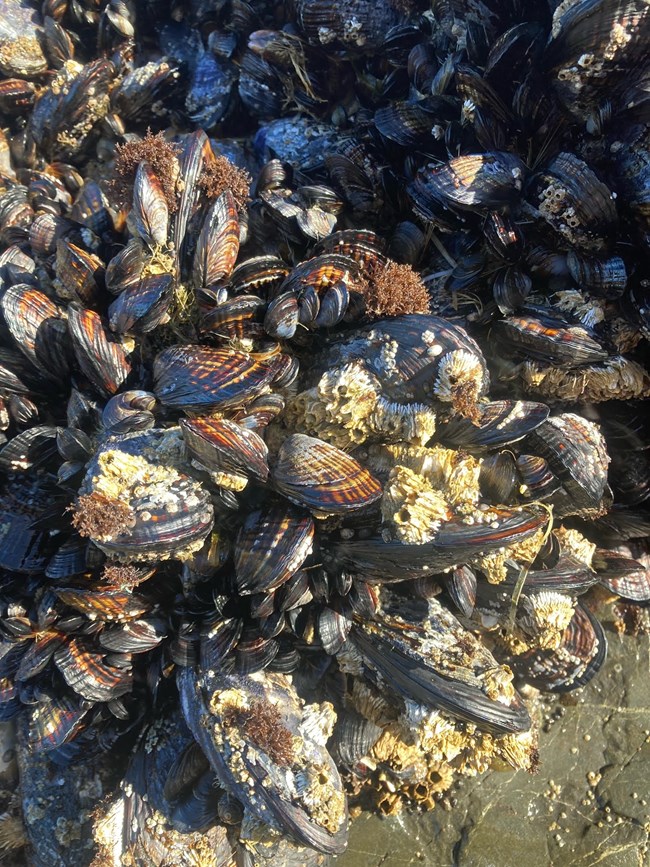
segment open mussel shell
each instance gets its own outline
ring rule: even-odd
[[[249,514],[237,536],[234,554],[237,587],[240,594],[249,594],[276,590],[301,568],[306,557],[311,553],[314,535],[314,523],[312,518],[294,509],[277,506],[266,510]]]
[[[456,519],[442,524],[433,542],[422,544],[407,544],[397,541],[386,541],[381,537],[336,541],[323,554],[327,563],[363,576],[364,580],[374,583],[392,583],[418,577],[464,563],[471,562],[472,558],[524,539],[542,529],[548,521],[548,514],[536,508],[512,510],[504,509],[492,510],[496,519],[478,523],[468,524]]]
[[[460,448],[472,451],[502,446],[519,441],[546,420],[550,411],[546,404],[527,401],[501,400],[479,405],[477,420],[471,420],[458,415],[452,415],[446,422],[439,424],[436,433],[436,439],[449,448]]]
[[[382,488],[377,479],[354,459],[339,449],[319,439],[300,434],[294,434],[285,439],[279,451],[272,475],[274,486],[290,500],[309,509],[317,516],[343,514],[369,506],[382,496]]]
[[[272,365],[257,360],[242,351],[226,348],[215,349],[189,345],[179,345],[163,350],[156,358],[154,364],[154,393],[160,402],[172,408],[196,410],[237,406],[256,396],[266,389],[273,378],[275,371]]]
[[[271,821],[300,843],[326,853],[342,853],[347,844],[347,812],[346,801],[336,766],[323,745],[325,739],[318,730],[326,723],[313,719],[314,727],[307,725],[308,708],[303,706],[286,676],[279,674],[261,673],[250,676],[212,676],[206,671],[200,676],[191,668],[181,668],[177,676],[183,712],[187,723],[222,785],[252,813],[264,822]]]
[[[607,640],[602,626],[586,605],[578,603],[573,617],[563,635],[560,647],[554,651],[542,650],[530,651],[513,659],[513,667],[517,675],[526,682],[540,689],[560,693],[568,692],[587,684],[601,668],[607,656]]]
[[[266,481],[269,472],[268,463],[268,450],[265,443],[257,433],[225,418],[201,417],[192,419],[181,419],[180,426],[189,453],[195,461],[212,473],[234,476],[243,480],[244,484],[249,476],[262,482]],[[222,483],[227,486],[225,478]]]

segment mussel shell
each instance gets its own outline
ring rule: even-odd
[[[294,291],[281,292],[269,303],[264,320],[264,329],[270,337],[286,340],[293,337],[298,326],[299,318],[299,312],[298,299]]]
[[[73,347],[79,367],[101,395],[109,397],[117,392],[130,374],[131,368],[124,349],[105,328],[99,315],[90,310],[69,306],[68,311],[68,324]]]
[[[0,449],[0,468],[6,472],[27,472],[45,463],[57,453],[57,436],[60,429],[47,425],[37,425],[17,434]]]
[[[366,507],[377,501],[382,495],[381,485],[368,470],[364,468],[354,459],[339,449],[321,440],[301,434],[294,434],[285,439],[280,449],[273,471],[273,482],[276,488],[293,502],[306,507],[317,515],[345,514],[350,511]]]
[[[607,258],[601,258],[581,256],[574,251],[570,251],[567,256],[567,264],[572,277],[581,289],[587,290],[593,295],[613,301],[622,295],[627,285],[627,272],[624,260],[620,257],[614,256]]]
[[[77,587],[55,587],[55,593],[65,604],[81,612],[92,620],[113,621],[127,621],[137,618],[149,610],[150,604],[142,598],[128,591],[116,589],[98,590],[91,590],[81,585]]]
[[[138,390],[128,390],[116,395],[107,402],[102,413],[102,423],[106,431],[115,434],[128,433],[145,430],[154,426],[155,419],[152,411],[156,404],[155,396],[149,392]]]
[[[594,251],[601,249],[609,239],[617,224],[618,219],[614,196],[608,188],[584,162],[571,153],[560,153],[545,170],[533,178],[526,192],[527,199],[547,223],[564,239],[581,250]]]
[[[190,455],[204,467],[213,472],[233,473],[245,476],[250,476],[262,482],[266,481],[269,471],[267,459],[268,451],[266,445],[259,435],[225,418],[201,417],[192,419],[181,419],[180,426]]]
[[[161,183],[149,164],[142,161],[137,168],[133,191],[133,206],[130,216],[134,229],[138,236],[150,246],[163,245],[167,239],[169,215],[169,209]]]
[[[432,217],[431,208],[446,207],[474,210],[478,209],[495,210],[514,203],[519,196],[525,179],[526,168],[523,162],[513,154],[495,151],[482,154],[466,155],[453,158],[445,165],[438,167],[431,165],[421,169],[409,187],[409,194],[417,213],[426,220]]]
[[[544,458],[534,455],[522,454],[517,457],[517,466],[522,484],[520,490],[523,496],[533,501],[540,500],[546,500],[560,488],[560,481],[551,470],[548,463]]]
[[[275,372],[272,365],[257,361],[246,353],[232,349],[213,349],[206,347],[186,345],[164,349],[156,358],[154,364],[154,392],[161,403],[172,408],[196,410],[237,406],[256,396],[268,386]]]
[[[437,316],[421,314],[410,314],[380,321],[354,332],[346,341],[333,345],[325,359],[333,365],[360,359],[371,373],[380,377],[384,394],[399,402],[415,400],[428,401],[432,399],[447,400],[453,399],[443,395],[439,383],[441,368],[452,352],[461,351],[474,361],[476,369],[473,379],[473,393],[478,400],[489,388],[489,377],[484,358],[477,344],[463,328]],[[388,344],[394,349],[387,358],[386,348]]]
[[[456,718],[476,724],[480,729],[497,734],[527,731],[532,723],[522,699],[515,693],[509,703],[488,697],[481,680],[481,673],[494,668],[496,662],[489,651],[482,649],[473,663],[472,674],[468,677],[462,658],[468,651],[459,652],[454,643],[464,637],[470,641],[470,636],[452,614],[433,600],[427,603],[430,615],[424,632],[407,617],[394,619],[382,616],[377,620],[355,626],[350,639],[360,652],[365,662],[389,689],[421,705],[442,709]],[[444,656],[427,654],[427,639],[433,642],[442,641],[446,649]],[[474,650],[479,653],[479,646],[476,641]]]
[[[60,696],[52,699],[39,702],[38,711],[30,716],[29,741],[31,749],[37,752],[54,750],[73,739],[85,725],[85,718],[88,714],[88,709],[81,708],[77,699],[67,696]]]
[[[551,470],[560,481],[568,497],[557,501],[558,514],[583,514],[587,516],[602,512],[603,500],[607,491],[607,471],[609,459],[605,442],[598,428],[575,414],[566,413],[548,419],[525,439],[525,448],[544,458],[549,464]]]
[[[239,249],[239,220],[236,204],[231,192],[227,190],[214,201],[207,213],[197,243],[193,267],[193,282],[196,287],[210,286],[230,276],[235,264]]]
[[[437,534],[434,542],[422,544],[407,544],[397,541],[386,542],[382,537],[335,542],[323,555],[327,560],[361,575],[365,581],[376,583],[389,583],[407,580],[471,561],[473,557],[521,540],[539,531],[548,522],[548,515],[542,511],[531,509],[509,510],[494,510],[498,515],[497,528],[490,523],[468,524],[455,520],[443,524]]]
[[[54,661],[66,682],[74,691],[89,702],[109,701],[129,692],[132,686],[132,674],[130,668],[119,668],[105,664],[103,655],[88,651],[78,639],[72,638],[55,652]]]
[[[260,322],[262,312],[266,303],[259,297],[252,295],[240,295],[219,303],[206,312],[201,324],[201,331],[213,333],[217,336],[225,339],[236,338],[248,338],[262,333]]]
[[[499,342],[498,352],[503,347],[507,355],[515,354],[527,359],[534,359],[556,366],[571,368],[606,360],[608,354],[601,344],[591,335],[587,329],[579,325],[572,325],[560,317],[545,311],[535,310],[535,312],[509,316],[493,324],[493,335]]]
[[[263,255],[243,260],[237,265],[230,277],[230,286],[233,293],[238,294],[254,291],[259,292],[264,289],[272,296],[277,288],[289,273],[289,269],[282,260],[274,256]]]
[[[69,351],[66,338],[66,326],[63,310],[42,293],[24,283],[7,288],[0,301],[0,306],[5,321],[18,347],[46,379],[64,381],[69,373]]]
[[[328,748],[336,761],[349,769],[353,769],[359,761],[369,754],[382,733],[382,728],[351,709],[347,709],[338,717],[332,737],[328,743]]]
[[[30,473],[15,478],[3,486],[0,498],[0,568],[14,572],[30,574],[40,572],[46,567],[56,545],[56,540],[52,538],[48,528],[35,526],[47,508],[51,506],[55,495],[53,490],[44,484],[41,478]]]
[[[477,580],[475,572],[469,566],[460,566],[448,573],[445,579],[444,586],[452,601],[461,614],[466,617],[471,617],[473,611],[475,606],[477,593]]]
[[[99,643],[103,649],[116,653],[141,653],[150,651],[159,645],[167,635],[168,625],[163,619],[147,618],[132,621],[102,630],[99,637]]]
[[[607,656],[607,638],[599,622],[587,607],[578,602],[573,618],[563,634],[561,646],[555,651],[536,650],[528,652],[516,658],[513,662],[513,667],[518,675],[526,682],[540,689],[558,693],[568,692],[587,684],[601,668]]]
[[[84,573],[87,569],[86,557],[88,542],[76,534],[60,545],[49,561],[45,570],[45,576],[52,580],[66,579]]]
[[[600,549],[596,553],[597,578],[606,589],[624,599],[637,603],[645,603],[650,601],[650,577],[646,568],[640,562],[611,551]]]
[[[471,451],[498,447],[513,443],[523,438],[547,419],[550,411],[546,404],[527,401],[506,400],[488,402],[479,406],[479,417],[477,421],[471,420],[455,414],[445,422],[440,424],[436,432],[436,439],[448,447],[466,449]]]
[[[252,513],[246,519],[237,537],[234,554],[237,589],[240,594],[249,594],[276,590],[300,569],[312,549],[314,534],[314,523],[311,517],[291,508],[273,507],[268,510]]]
[[[479,482],[482,497],[488,502],[496,504],[503,504],[512,502],[516,497],[518,486],[517,468],[514,456],[509,452],[499,452],[484,457],[481,463]]]
[[[117,492],[122,503],[126,502],[130,510],[131,524],[127,527],[119,527],[111,534],[90,532],[92,541],[109,556],[125,561],[145,561],[158,558],[163,559],[180,553],[184,556],[189,548],[194,549],[209,533],[213,524],[213,509],[209,494],[195,481],[171,464],[160,463],[159,450],[164,448],[166,431],[153,429],[148,431],[110,437],[105,440],[88,467],[80,492],[81,496],[92,496],[101,484],[115,485],[115,467],[122,467]],[[173,446],[178,455],[181,447],[179,443]]]
[[[171,274],[145,276],[138,284],[125,288],[110,306],[108,312],[109,325],[112,331],[122,334],[129,333],[143,334],[153,330],[164,320],[173,297],[174,284]]]
[[[268,813],[282,829],[301,843],[325,853],[340,853],[345,849],[347,834],[347,811],[341,798],[342,810],[336,810],[329,823],[332,827],[331,832],[313,816],[309,807],[293,801],[290,796],[291,778],[272,770],[271,775],[254,756],[261,752],[270,769],[279,768],[273,758],[239,734],[239,747],[231,739],[229,727],[235,724],[218,708],[219,696],[240,695],[250,704],[258,701],[262,707],[269,701],[268,694],[274,697],[274,713],[279,713],[279,723],[285,731],[295,732],[304,714],[287,680],[283,675],[202,677],[202,687],[198,683],[197,673],[188,668],[182,668],[177,675],[182,708],[187,723],[222,784],[231,793],[242,799],[245,806],[265,822]],[[303,728],[300,747],[301,767],[307,771],[314,761],[319,765],[324,783],[330,791],[342,793],[340,778],[333,761],[323,746],[316,743]],[[244,785],[244,775],[250,783]]]
[[[123,290],[139,283],[146,261],[146,248],[138,239],[132,239],[111,259],[106,268],[105,277],[106,288],[113,294],[118,294]]]
[[[104,270],[104,264],[99,257],[86,251],[66,239],[61,239],[56,246],[56,263],[55,268],[57,280],[60,285],[59,294],[63,297],[71,297],[77,300],[84,306],[95,307],[99,302],[101,297],[100,288],[103,282]]]

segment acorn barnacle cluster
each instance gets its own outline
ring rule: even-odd
[[[650,7],[640,0],[569,0],[558,5],[370,0],[190,4],[0,1],[0,723],[17,738],[23,830],[0,845],[29,847],[30,864],[320,864],[345,850],[351,812],[432,809],[459,776],[480,774],[497,762],[534,772],[539,762],[537,734],[523,693],[574,691],[595,676],[606,658],[606,635],[596,615],[597,584],[637,613],[650,598],[646,560],[650,469],[644,401],[650,394],[647,365],[650,148],[645,90]]]

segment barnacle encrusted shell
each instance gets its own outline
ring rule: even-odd
[[[343,449],[376,440],[424,444],[434,435],[436,426],[436,415],[432,409],[420,403],[401,404],[383,396],[380,380],[366,369],[360,359],[325,371],[316,386],[300,393],[286,406],[286,425],[300,431],[315,435]]]
[[[639,363],[621,356],[614,356],[599,364],[568,370],[556,367],[545,366],[533,361],[525,361],[520,368],[524,389],[550,401],[573,402],[590,402],[594,403],[612,400],[628,400],[646,398],[650,396],[650,375]]]
[[[299,698],[289,678],[281,674],[266,673],[251,676],[252,681],[264,682],[266,686],[264,702],[268,702],[277,715],[276,725],[283,740],[279,747],[275,742],[272,749],[265,737],[260,737],[255,730],[239,723],[246,713],[255,712],[260,703],[253,702],[250,690],[239,689],[236,685],[213,692],[208,706],[216,722],[212,727],[211,736],[216,747],[221,750],[224,761],[235,778],[245,781],[247,762],[259,765],[276,777],[282,767],[282,785],[295,801],[300,804],[314,822],[333,834],[339,831],[346,818],[345,796],[337,776],[331,776],[331,767],[318,761],[319,750],[323,749],[333,730],[337,715],[329,702],[307,705]],[[279,705],[279,696],[284,696],[287,705]]]
[[[166,430],[153,429],[145,432],[108,437],[100,446],[89,466],[75,508],[74,520],[80,530],[108,555],[124,561],[145,561],[149,559],[185,559],[200,548],[212,527],[213,511],[209,496],[199,483],[185,473],[183,443],[178,428]],[[85,520],[84,512],[90,504],[114,509],[120,520],[113,528],[104,521]]]
[[[542,546],[546,532],[546,527],[524,539],[511,545],[505,546],[499,550],[487,553],[477,557],[474,561],[475,568],[483,573],[490,583],[497,584],[505,580],[508,572],[507,567],[508,560],[530,564],[534,561]]]
[[[396,465],[404,467],[423,477],[434,488],[441,492],[447,502],[457,511],[462,514],[472,513],[478,502],[480,493],[479,485],[480,461],[470,455],[440,446],[425,447],[400,443],[401,444],[371,446],[368,451],[368,465],[380,474],[388,472]]]
[[[421,544],[432,541],[442,522],[450,519],[452,514],[443,495],[433,487],[426,478],[403,466],[395,466],[391,472],[384,490],[381,506],[383,520],[392,526],[396,538],[406,543]]]
[[[574,529],[559,526],[553,530],[553,534],[559,541],[562,551],[571,554],[591,568],[594,555],[598,546],[586,538],[578,531]]]
[[[530,637],[529,646],[549,650],[555,650],[560,647],[563,635],[575,612],[575,600],[564,594],[552,591],[544,590],[523,597],[521,603],[524,613],[519,616],[518,620]]]

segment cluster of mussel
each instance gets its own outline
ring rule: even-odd
[[[650,472],[643,403],[650,393],[647,368],[650,160],[647,46],[650,6],[640,0],[577,0],[552,8],[509,0],[422,3],[399,0],[298,0],[292,5],[235,0],[161,3],[0,0],[0,330],[0,721],[16,720],[24,829],[35,864],[317,864],[346,848],[349,803],[356,808],[432,808],[459,775],[477,774],[497,762],[533,771],[538,763],[535,728],[520,691],[570,692],[591,680],[606,658],[606,636],[593,612],[596,586],[636,607],[650,600],[645,548]],[[9,848],[10,810],[0,817],[0,842]]]

